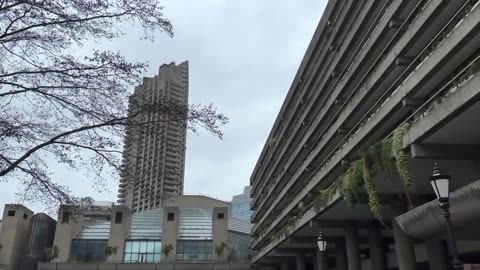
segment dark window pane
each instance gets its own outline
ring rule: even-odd
[[[7,215],[10,216],[15,216],[15,210],[9,210]]]
[[[115,223],[118,224],[122,223],[123,215],[123,213],[121,212],[116,212],[115,215]]]

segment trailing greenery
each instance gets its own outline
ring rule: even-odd
[[[365,184],[365,188],[367,192],[369,199],[369,205],[372,213],[374,217],[378,220],[382,221],[382,212],[383,208],[377,191],[373,179],[374,174],[373,169],[373,161],[369,155],[365,155],[363,159],[363,177]]]
[[[407,122],[394,131],[392,142],[392,150],[395,161],[396,167],[398,174],[403,182],[404,186],[408,189],[410,189],[414,186],[413,177],[408,162],[407,154],[405,152],[403,148],[403,138],[407,131],[408,131],[409,125]]]
[[[407,155],[403,148],[403,138],[409,128],[409,124],[405,123],[395,130],[392,137],[387,138],[372,145],[360,159],[353,162],[350,167],[339,179],[341,186],[341,193],[348,206],[353,207],[358,203],[358,190],[363,183],[365,184],[365,189],[368,195],[370,209],[375,218],[381,221],[383,207],[374,183],[373,179],[377,174],[381,172],[388,178],[392,179],[398,175],[406,189],[406,195],[411,205],[409,190],[414,186],[413,175],[409,166]],[[321,207],[322,200],[320,195],[317,202],[314,205],[317,209]]]
[[[318,196],[314,199],[313,204],[314,211],[318,213],[323,207],[327,205],[328,201],[330,201],[332,197],[336,194],[339,188],[339,182],[335,181],[331,186],[324,190],[321,190]]]
[[[357,192],[362,183],[363,173],[363,160],[356,160],[352,165],[342,177],[341,180],[341,191],[345,201],[352,208],[358,201],[358,194]]]

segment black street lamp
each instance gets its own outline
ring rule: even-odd
[[[437,163],[435,163],[434,171],[432,176],[430,178],[430,182],[439,201],[441,209],[443,210],[443,214],[445,218],[447,227],[448,241],[453,260],[451,265],[453,270],[464,269],[463,263],[459,258],[456,242],[454,238],[451,220],[450,208],[449,199],[450,192],[449,191],[449,185],[451,176],[447,174],[442,174],[439,168]]]
[[[322,253],[322,255],[325,251],[326,252],[327,241],[324,237],[323,233],[321,231],[317,239],[317,243],[320,253]]]
[[[317,243],[319,251],[318,258],[317,256],[318,261],[317,261],[319,269],[326,270],[324,269],[327,269],[326,255],[325,257],[327,245],[327,241],[322,232],[321,231],[317,239]]]

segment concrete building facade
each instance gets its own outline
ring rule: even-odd
[[[251,190],[251,186],[246,186],[244,189],[243,193],[238,195],[234,195],[231,202],[232,208],[232,216],[235,217],[250,220],[251,215],[252,211],[251,212],[250,206],[252,199],[250,195]]]
[[[134,92],[129,101],[129,113],[135,116],[127,127],[126,132],[122,173],[119,188],[118,203],[125,204],[134,212],[139,212],[157,208],[162,206],[162,200],[171,195],[183,195],[184,178],[186,133],[187,125],[186,121],[181,121],[169,119],[166,113],[156,112],[144,112],[137,114],[138,110],[148,108],[148,106],[162,106],[162,104],[177,104],[184,105],[188,104],[188,62],[184,62],[178,65],[174,63],[161,65],[158,75],[151,78],[145,78],[142,84],[136,87]],[[147,121],[155,124],[140,128],[136,123]]]
[[[446,248],[445,221],[437,214],[440,210],[429,182],[434,164],[437,160],[443,170],[451,174],[453,224],[462,260],[468,264],[480,264],[479,210],[475,203],[480,169],[479,156],[480,84],[480,8],[479,1],[405,0],[391,1],[369,0],[330,0],[320,21],[251,177],[252,192],[253,254],[252,263],[260,267],[271,267],[279,269],[376,269],[381,270],[446,269],[450,260]],[[376,173],[365,181],[365,173],[355,179],[355,165],[361,165],[374,146],[383,147],[387,163],[376,163]],[[323,257],[317,252],[316,239],[321,231],[328,240],[327,252]],[[394,164],[393,174],[381,169],[384,164]]]
[[[111,216],[108,222],[101,221],[85,223],[83,211],[67,206],[60,207],[53,246],[58,248],[60,254],[50,263],[42,263],[39,269],[74,269],[79,265],[86,267],[93,265],[107,269],[114,266],[123,269],[162,269],[169,266],[185,264],[190,267],[194,264],[205,265],[232,263],[234,267],[249,267],[249,250],[251,225],[247,221],[229,216],[229,203],[203,196],[191,195],[173,195],[168,198],[163,207],[140,212],[133,212],[125,205],[116,205],[111,208]]]
[[[35,214],[23,205],[15,204],[8,204],[4,206],[3,225],[0,229],[0,270],[29,270],[36,269],[37,262],[46,262],[48,259],[47,250],[52,247],[56,223],[52,218],[45,214],[41,213]]]

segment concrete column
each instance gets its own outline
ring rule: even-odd
[[[228,246],[225,246],[222,253],[219,257],[216,253],[216,248],[228,244],[228,207],[214,207],[212,215],[212,232],[213,254],[213,260],[220,260],[224,261],[228,259]]]
[[[59,252],[57,257],[51,262],[65,262],[69,259],[72,240],[77,234],[81,231],[83,223],[83,214],[81,209],[75,206],[67,205],[62,205],[59,209],[59,216],[58,216],[54,240],[53,246],[57,246]]]
[[[289,267],[288,263],[288,259],[283,259],[281,262],[280,266],[280,270],[290,270]]]
[[[400,270],[416,270],[416,261],[414,244],[411,238],[408,237],[402,230],[398,224],[394,219],[392,223],[393,225],[393,229],[395,241],[395,247],[399,269]]]
[[[304,257],[303,253],[297,253],[296,256],[296,270],[306,270],[305,258]]]
[[[335,240],[335,246],[336,266],[336,270],[347,270],[347,258],[346,253],[345,240],[343,239],[339,239]]]
[[[4,208],[2,223],[0,234],[0,269],[11,270],[20,269],[20,266],[22,259],[28,240],[28,228],[30,220],[33,215],[32,211],[22,205],[14,204],[6,204]],[[3,265],[6,268],[2,268]]]
[[[354,224],[348,224],[345,228],[346,249],[348,266],[348,270],[361,270],[361,264],[360,255],[359,242],[357,233],[357,229]]]
[[[180,214],[178,207],[164,207],[163,223],[162,234],[162,248],[161,261],[174,261],[176,258],[176,248],[179,225]],[[167,257],[163,251],[165,249],[171,247],[169,246],[173,247]]]
[[[386,270],[386,264],[384,248],[384,244],[382,238],[380,227],[376,224],[371,224],[368,229],[368,240],[370,251],[371,270]]]
[[[132,214],[128,206],[124,205],[114,205],[111,210],[111,216],[110,233],[108,242],[108,246],[116,249],[116,253],[110,255],[107,259],[109,261],[119,261],[123,260],[124,249],[125,243],[125,239],[127,238],[130,231],[132,219]]]
[[[448,262],[447,260],[448,256],[449,256],[443,243],[441,240],[429,240],[425,242],[425,246],[429,264],[429,268],[431,269],[440,270],[448,270]]]
[[[323,254],[319,251],[317,249],[314,255],[314,263],[315,269],[320,270],[326,270],[328,269],[327,260],[327,254]]]

